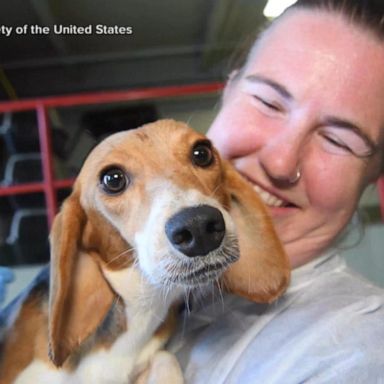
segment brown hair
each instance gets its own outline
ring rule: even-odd
[[[297,9],[326,11],[331,13],[340,15],[350,22],[370,32],[380,40],[384,40],[384,0],[299,0],[285,10],[281,16],[272,21],[268,21],[262,26],[261,30],[257,31],[248,38],[244,42],[240,44],[230,60],[229,67],[230,71],[241,71],[246,63],[252,49],[267,30],[286,14]]]
[[[299,0],[285,11],[288,12],[293,9],[301,8],[302,9],[315,9],[327,11],[333,13],[337,13],[343,16],[349,21],[370,31],[380,39],[384,39],[384,2],[380,0],[305,0]]]
[[[340,14],[352,23],[361,27],[371,32],[380,39],[384,39],[384,4],[383,0],[299,0],[285,11],[288,12],[294,9],[325,10],[323,11]]]

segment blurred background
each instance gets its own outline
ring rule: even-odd
[[[9,37],[0,34],[0,52],[3,81],[1,96],[4,100],[15,95],[20,98],[72,93],[158,85],[181,84],[212,81],[221,79],[230,54],[238,43],[258,29],[265,19],[263,12],[266,0],[160,0],[114,0],[110,2],[103,0],[14,0],[11,5],[5,1],[0,2],[1,25],[14,27]],[[130,27],[132,33],[97,34],[96,25]],[[74,34],[54,33],[61,26],[93,27],[91,34]],[[31,34],[32,26],[49,26],[50,34]],[[17,33],[16,27],[22,28],[28,25],[28,33]]]
[[[7,300],[19,291],[49,258],[48,243],[49,214],[70,193],[70,186],[89,150],[105,136],[122,129],[132,129],[147,122],[169,117],[189,122],[194,128],[202,132],[207,130],[217,111],[222,84],[235,60],[241,60],[241,49],[255,37],[269,18],[278,13],[266,0],[67,0],[13,0],[13,2],[0,1],[0,265],[9,265],[15,270],[17,278],[10,286]],[[358,271],[373,281],[384,286],[384,228],[380,217],[379,200],[376,187],[372,186],[364,196],[361,206],[361,219],[355,220],[342,245],[343,251],[349,263]],[[42,160],[47,155],[41,141],[45,136],[39,130],[39,116],[36,109],[40,100],[45,100],[43,116],[47,119],[50,143],[48,150],[53,186],[47,182],[47,171]],[[58,97],[62,101],[67,97],[95,94],[103,96],[121,92],[124,97],[89,103],[55,103],[46,101]],[[47,204],[47,190],[51,187],[55,204]],[[136,90],[147,90],[146,97],[134,96]],[[29,100],[33,101],[30,106],[19,104]],[[279,0],[276,4],[282,6],[285,1]]]

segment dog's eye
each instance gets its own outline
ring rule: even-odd
[[[192,162],[196,165],[200,167],[207,167],[212,164],[214,159],[213,152],[211,145],[209,141],[203,141],[195,144],[192,149]]]
[[[112,194],[117,194],[121,192],[126,189],[128,182],[126,174],[119,168],[114,167],[106,170],[102,172],[100,179],[101,184],[103,188],[107,193]]]

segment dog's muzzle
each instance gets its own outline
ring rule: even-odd
[[[168,238],[174,248],[188,257],[205,256],[216,249],[220,247],[226,231],[224,219],[222,213],[218,209],[208,205],[202,205],[198,206],[185,208],[171,217],[165,224],[165,231]]]

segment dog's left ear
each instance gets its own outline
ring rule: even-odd
[[[271,302],[284,292],[289,282],[290,274],[290,263],[276,234],[271,221],[263,204],[251,185],[228,163],[224,162],[226,188],[230,195],[231,203],[230,213],[235,222],[239,239],[240,259],[229,267],[223,276],[223,285],[226,290],[257,302]]]

